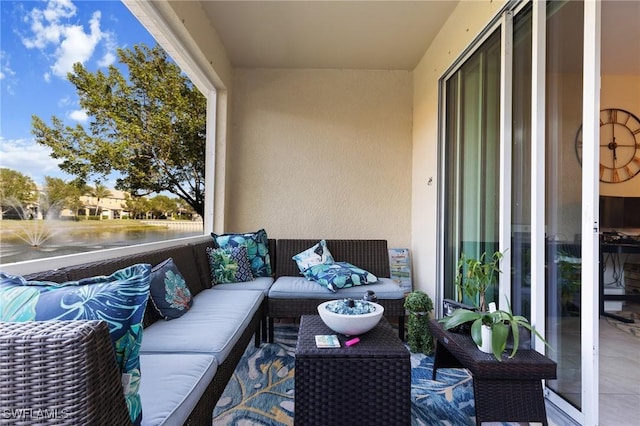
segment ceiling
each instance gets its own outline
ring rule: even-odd
[[[396,69],[413,70],[460,0],[432,0],[410,1],[399,0],[377,1],[339,1],[329,0],[263,1],[202,1],[201,6],[218,33],[226,49],[233,67],[260,68],[334,68],[357,69]],[[640,1],[609,1],[602,2],[602,74],[640,75]],[[580,35],[568,28],[567,38]]]
[[[202,7],[215,28],[226,48],[229,59],[234,67],[263,68],[335,68],[358,69],[392,69],[413,70],[457,4],[459,0],[402,1],[202,1]]]

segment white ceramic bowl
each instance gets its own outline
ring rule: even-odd
[[[332,300],[319,304],[317,308],[320,316],[324,323],[331,329],[337,333],[343,334],[349,336],[361,335],[373,329],[378,323],[384,312],[384,307],[376,303],[368,302],[375,307],[375,311],[371,313],[352,315],[335,313],[325,308],[329,303],[336,302]]]

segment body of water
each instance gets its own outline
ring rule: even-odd
[[[48,239],[40,247],[33,247],[25,242],[3,239],[0,243],[0,264],[4,264],[86,252],[133,245],[167,240],[193,236],[202,235],[202,229],[168,229],[160,227],[155,227],[144,229],[128,229],[108,230],[96,232],[96,230],[86,231],[61,232],[55,234]]]

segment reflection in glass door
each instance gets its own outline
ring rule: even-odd
[[[496,30],[446,83],[447,100],[445,157],[447,173],[444,203],[446,207],[445,224],[445,297],[457,300],[453,284],[456,271],[456,264],[462,252],[468,257],[479,258],[484,251],[489,257],[498,247],[499,167],[500,31]],[[487,292],[487,303],[497,300],[497,287]],[[463,302],[476,306],[478,301],[464,298]]]
[[[546,279],[546,336],[554,350],[546,354],[558,363],[558,378],[546,385],[580,410],[582,394],[581,339],[581,204],[582,170],[575,152],[575,136],[582,122],[583,64],[583,25],[584,15],[582,2],[552,2],[547,5],[546,98],[546,134],[545,178]]]

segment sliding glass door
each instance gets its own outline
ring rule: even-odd
[[[539,341],[532,342],[535,348],[557,362],[558,378],[546,383],[548,398],[579,422],[597,424],[597,296],[597,145],[596,141],[598,98],[594,95],[585,101],[585,94],[597,92],[594,75],[585,76],[585,21],[594,29],[599,18],[597,6],[579,1],[519,3],[489,25],[476,44],[442,80],[443,112],[441,215],[443,219],[442,282],[444,297],[477,306],[479,300],[470,300],[455,289],[455,277],[461,252],[471,258],[501,250],[506,257],[499,287],[490,289],[486,298],[504,308],[504,300],[509,298],[514,313],[526,316],[551,344],[551,351]],[[576,155],[576,135],[580,127],[589,129],[588,135],[581,134],[580,148],[589,151],[587,162],[581,164]]]
[[[445,219],[447,232],[443,235],[447,252],[446,260],[449,282],[453,284],[457,261],[462,252],[468,257],[478,257],[485,251],[489,256],[498,248],[499,128],[500,30],[493,33],[483,44],[447,82],[447,105],[446,128],[449,136],[445,148],[445,155],[447,164],[446,193],[447,214]],[[455,288],[451,285],[445,287],[445,297],[458,300],[461,295],[454,295]],[[497,287],[487,294],[487,303],[497,299]],[[467,299],[463,294],[462,301],[475,306],[479,301]]]

